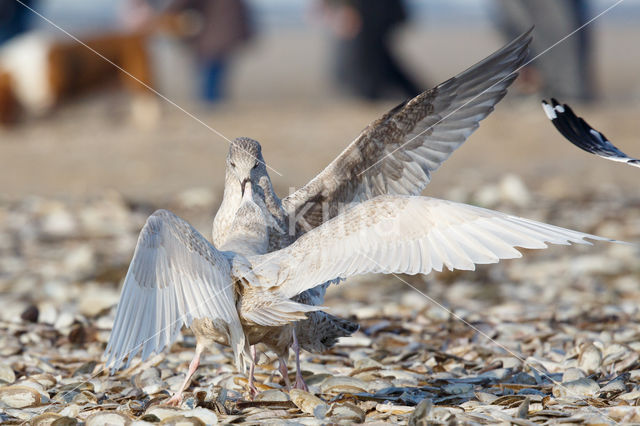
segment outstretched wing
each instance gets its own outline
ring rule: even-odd
[[[230,343],[236,354],[236,363],[244,346],[244,337],[235,304],[229,261],[206,240],[201,234],[185,221],[167,210],[158,210],[149,217],[140,234],[136,248],[124,282],[112,332],[104,356],[108,358],[106,364],[115,370],[122,366],[124,359],[128,357],[126,366],[138,352],[142,351],[142,360],[146,359],[151,353],[161,351],[175,341],[183,325],[189,326],[194,318],[208,318],[221,320],[228,324]]]
[[[479,125],[480,121],[493,111],[494,106],[506,93],[507,88],[517,76],[516,71],[526,58],[531,37],[530,30],[490,56],[458,75],[404,103],[399,105],[371,124],[327,167],[306,185],[283,200],[283,206],[290,216],[297,217],[297,234],[305,232],[338,214],[341,206],[362,201],[384,194],[405,195],[419,195],[430,181],[431,175],[471,134]]]
[[[547,248],[546,243],[559,244],[591,244],[583,239],[608,240],[603,238],[481,208],[427,197],[403,196],[381,196],[358,205],[303,235],[289,247],[275,252],[250,258],[254,272],[263,286],[278,286],[284,296],[291,297],[328,280],[366,273],[385,273],[426,274],[433,270],[441,271],[445,266],[449,269],[473,270],[476,264],[496,263],[501,259],[516,258],[522,255],[515,247],[534,249]]]
[[[568,105],[562,105],[558,103],[556,99],[552,98],[550,106],[546,101],[542,101],[543,108],[547,116],[562,135],[576,146],[588,152],[609,160],[626,163],[636,167],[640,167],[640,160],[628,156],[611,143],[602,133],[594,129],[585,121],[576,115]]]

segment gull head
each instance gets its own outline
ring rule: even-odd
[[[244,137],[233,139],[230,146],[226,162],[226,177],[228,183],[234,185],[233,181],[237,181],[237,184],[243,195],[248,182],[253,186],[259,182],[261,177],[266,175],[266,166],[261,151],[261,146],[257,141]]]

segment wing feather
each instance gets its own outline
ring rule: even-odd
[[[543,109],[548,117],[559,132],[568,140],[576,146],[585,151],[609,160],[626,163],[632,166],[640,167],[640,159],[633,158],[628,156],[609,141],[605,135],[594,129],[583,119],[577,116],[569,106],[559,104],[556,99],[551,98],[551,106],[545,101],[542,102]]]
[[[232,348],[244,347],[244,337],[236,308],[229,260],[212,246],[201,234],[179,217],[165,210],[159,210],[149,217],[141,232],[123,287],[113,327],[105,353],[106,363],[113,371],[121,367],[126,358],[126,366],[141,350],[143,360],[153,353],[158,353],[170,345],[178,336],[182,326],[189,326],[194,318],[207,318],[224,321],[227,325]],[[240,355],[236,354],[237,363]]]
[[[471,134],[505,94],[508,87],[516,77],[518,68],[526,58],[531,37],[530,30],[477,64],[441,84],[394,108],[381,118],[373,122],[328,166],[306,185],[283,200],[282,205],[289,215],[299,218],[296,230],[298,236],[340,213],[340,206],[386,194],[397,195],[418,195],[430,181],[431,175]]]
[[[474,270],[476,264],[494,263],[501,259],[520,257],[521,253],[515,247],[537,249],[546,248],[548,244],[592,244],[584,239],[613,241],[605,238],[566,229],[473,206],[426,197],[406,196],[381,196],[357,205],[346,212],[303,235],[289,247],[275,252],[249,258],[258,279],[265,287],[277,287],[285,297],[291,297],[328,280],[364,273],[428,273],[433,269],[440,271],[445,267],[452,269]]]

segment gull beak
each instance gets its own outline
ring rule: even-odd
[[[242,181],[241,186],[241,192],[242,196],[244,196],[246,185],[247,184],[249,184],[250,187],[251,185],[250,179],[246,178]]]

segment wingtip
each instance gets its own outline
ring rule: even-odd
[[[557,117],[555,109],[544,100],[542,102],[542,107],[548,119],[554,121]]]

